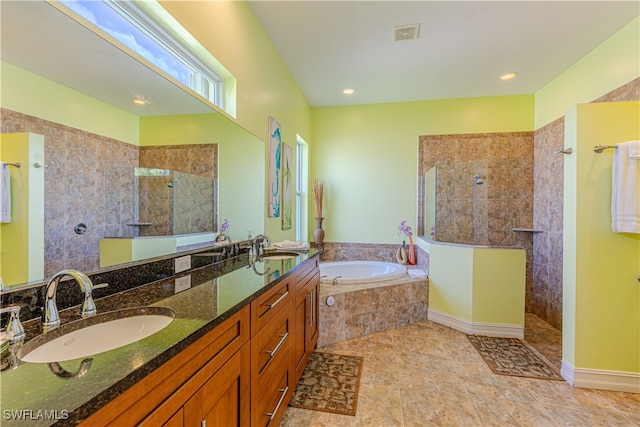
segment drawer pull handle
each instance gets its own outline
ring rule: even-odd
[[[274,418],[278,411],[288,391],[288,386],[283,389],[278,390],[282,393],[282,394],[275,408],[272,413],[270,413],[265,414],[271,418],[269,418],[270,422]]]
[[[282,294],[281,295],[277,300],[270,304],[266,304],[268,305],[269,309],[271,309],[277,305],[279,303],[287,296],[289,292],[287,291]]]
[[[265,352],[269,353],[269,357],[273,357],[279,350],[288,337],[288,332],[284,333],[286,334],[280,334],[278,335],[282,337],[281,339],[276,346],[272,351],[267,351]]]

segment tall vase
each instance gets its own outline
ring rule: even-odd
[[[403,241],[396,251],[396,259],[398,263],[403,265],[407,264],[407,255],[405,247],[405,242]]]
[[[314,239],[315,247],[318,248],[322,248],[323,246],[323,242],[325,234],[325,232],[322,228],[323,217],[315,217],[316,224],[316,228],[314,230]]]
[[[409,235],[409,247],[408,258],[408,262],[411,266],[416,264],[416,258],[414,246],[413,242],[412,237],[413,236]]]

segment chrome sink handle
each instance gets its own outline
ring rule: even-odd
[[[84,299],[81,312],[82,317],[89,317],[95,315],[97,311],[92,295],[93,288],[93,284],[88,276],[76,270],[68,269],[57,273],[51,278],[46,287],[43,320],[42,324],[44,333],[54,329],[60,325],[60,320],[56,300],[57,287],[61,279],[66,276],[72,277],[78,284],[84,295]]]
[[[5,313],[10,313],[10,317],[8,321],[5,329],[10,335],[10,342],[14,343],[23,340],[25,337],[25,332],[19,318],[20,306],[13,305],[11,306],[4,307],[0,310],[0,314]]]

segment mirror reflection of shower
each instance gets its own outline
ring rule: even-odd
[[[165,169],[138,167],[134,168],[114,167],[105,171],[106,215],[109,237],[170,236],[215,231],[214,217],[216,188],[214,179],[173,170]]]

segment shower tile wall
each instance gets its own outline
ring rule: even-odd
[[[178,178],[173,187],[168,187],[169,182],[148,177],[154,184],[153,191],[149,194],[155,194],[154,198],[144,197],[145,191],[153,189],[148,185],[141,187],[141,200],[147,200],[140,205],[140,222],[149,222],[154,225],[140,228],[140,236],[180,234],[218,229],[217,217],[213,214],[217,211],[217,202],[216,193],[218,154],[217,144],[192,144],[192,145],[140,147],[140,167],[169,169],[176,172],[172,178]]]
[[[531,228],[533,224],[533,206],[534,170],[533,157],[534,132],[528,132],[419,136],[418,163],[419,188],[424,188],[423,175],[437,163],[439,169],[437,193],[440,197],[436,214],[436,240],[481,245],[504,246],[519,246],[524,248],[527,254],[526,273],[526,305],[530,310],[533,293],[533,238],[530,232],[513,232],[513,228]],[[419,196],[418,229],[420,234],[424,234],[424,198]],[[474,176],[477,172],[483,179],[483,185],[474,185]]]
[[[436,240],[468,244],[502,246],[522,246],[524,235],[513,232],[512,228],[530,228],[532,224],[533,164],[533,132],[520,132],[516,133],[501,133],[421,136],[419,140],[419,176],[438,164],[437,187]],[[419,209],[419,230],[424,232],[423,200]],[[482,184],[475,185],[474,174],[481,176]]]
[[[531,295],[527,294],[526,304],[527,312],[531,312],[557,329],[562,329],[562,280],[563,258],[562,246],[563,230],[563,155],[556,154],[555,150],[562,148],[564,143],[564,118],[560,118],[535,131],[534,140],[534,156],[535,160],[534,177],[534,227],[543,232],[534,234],[533,243],[534,260],[533,265],[533,287]],[[640,77],[604,95],[592,102],[640,101]]]
[[[48,166],[45,171],[45,278],[64,268],[72,268],[84,271],[92,271],[97,269],[99,264],[99,240],[110,234],[110,225],[105,221],[106,213],[112,206],[106,202],[109,192],[122,192],[118,182],[111,181],[101,171],[105,170],[105,166],[117,164],[130,169],[138,165],[138,147],[133,145],[3,108],[0,110],[1,118],[1,133],[29,132],[44,135],[45,139],[45,161]],[[87,224],[87,233],[80,235],[74,233],[74,226],[79,223]]]

